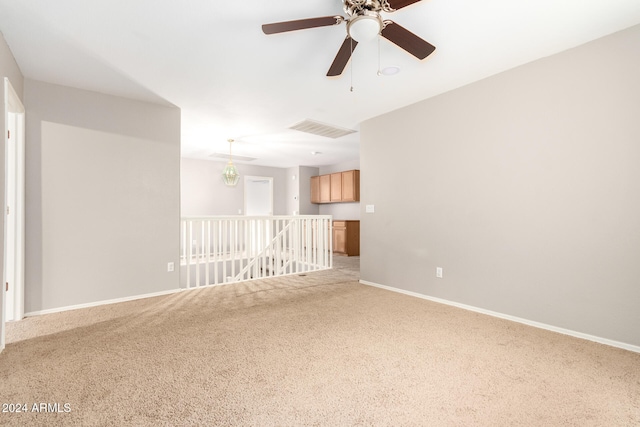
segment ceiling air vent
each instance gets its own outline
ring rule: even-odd
[[[289,129],[297,130],[303,132],[335,139],[357,132],[355,130],[337,127],[307,119],[290,127]]]
[[[219,159],[225,160],[229,161],[229,154],[228,152],[226,153],[213,153],[209,155],[209,157]],[[235,161],[252,161],[257,159],[253,157],[234,155],[236,154],[232,155],[232,160]]]

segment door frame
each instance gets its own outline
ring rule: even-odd
[[[5,171],[4,232],[4,245],[3,276],[1,297],[2,309],[2,321],[0,325],[0,351],[5,348],[6,294],[7,269],[11,267],[14,271],[15,283],[11,284],[14,297],[14,319],[10,320],[22,319],[24,315],[24,278],[25,208],[25,110],[21,101],[7,77],[4,77],[4,103],[5,111],[4,122],[5,148]],[[9,229],[6,219],[7,206],[15,216],[13,231],[14,235],[14,241],[10,248],[7,239]],[[15,149],[12,158],[9,158],[9,148],[7,142],[10,125],[10,112],[15,121],[15,126],[11,126],[14,132]],[[7,198],[7,191],[8,185],[13,185],[15,192],[15,200],[12,207]],[[8,162],[14,162],[14,175],[9,178],[7,166]],[[7,265],[6,257],[9,250],[14,253],[12,265]]]

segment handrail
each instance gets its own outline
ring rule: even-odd
[[[240,281],[244,274],[250,271],[251,268],[254,267],[258,260],[266,254],[268,250],[273,251],[274,249],[274,244],[285,232],[291,228],[291,224],[295,222],[291,221],[274,237],[268,245],[264,247],[260,253],[256,254],[244,269],[236,276],[235,281]]]
[[[261,216],[230,215],[224,216],[219,216],[182,216],[180,220],[206,220],[210,219],[225,220],[252,219],[324,219],[328,220],[332,219],[332,215],[295,215],[291,216],[287,215]]]
[[[309,271],[332,268],[332,235],[331,231],[332,219],[331,215],[307,215],[281,216],[186,216],[181,219],[181,286],[188,288],[197,286],[226,284],[230,282],[299,273]]]

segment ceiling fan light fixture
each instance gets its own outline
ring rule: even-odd
[[[350,37],[359,43],[375,40],[382,30],[383,26],[379,14],[366,14],[357,16],[348,21],[347,30]]]

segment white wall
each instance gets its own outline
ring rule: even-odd
[[[503,73],[459,89],[367,121],[361,125],[362,204],[375,204],[375,214],[363,213],[361,225],[361,279],[636,346],[640,345],[640,261],[640,25],[624,31]],[[406,173],[401,181],[387,179],[388,164],[401,164]],[[444,279],[435,279],[435,267],[444,267]]]
[[[178,270],[167,273],[167,262],[179,263],[180,173],[180,112],[179,108],[156,105],[27,79],[25,83],[25,106],[27,111],[26,194],[26,282],[25,309],[27,313],[172,290],[179,287]]]
[[[319,213],[322,215],[332,215],[334,219],[341,220],[360,220],[360,202],[346,202],[342,203],[337,203],[319,204]],[[327,166],[323,166],[319,168],[319,174],[322,175],[351,170],[360,170],[360,159]]]
[[[7,77],[11,83],[18,96],[23,100],[23,91],[24,79],[10,49],[3,36],[0,32],[0,109],[2,112],[2,132],[4,133],[6,114],[4,102],[4,78]],[[3,142],[0,147],[0,200],[4,201],[5,197],[5,143],[6,139],[2,138]],[[0,227],[0,262],[4,261],[4,217],[3,215],[3,221]],[[4,298],[4,292],[0,292],[1,297],[0,300],[0,322],[2,321],[5,307]],[[4,323],[2,323],[1,328],[4,328]]]
[[[234,163],[239,171],[240,179],[235,187],[227,187],[222,180],[222,172],[227,162],[182,158],[181,163],[181,204],[182,216],[238,215],[244,208],[244,176],[253,176],[270,177],[274,178],[274,215],[292,215],[287,209],[287,170],[283,168],[277,168]]]

